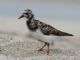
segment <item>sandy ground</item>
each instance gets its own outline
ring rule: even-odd
[[[61,21],[56,20],[58,21],[52,21],[52,19],[50,23],[50,21],[45,21],[44,19],[44,22],[48,23],[63,31],[71,33],[75,35],[74,37],[64,37],[54,42],[54,45],[51,45],[50,48],[50,53],[48,56],[46,53],[46,48],[43,50],[45,51],[39,52],[36,50],[39,49],[42,45],[43,47],[44,43],[40,42],[33,38],[29,36],[26,28],[25,20],[18,20],[15,18],[2,18],[1,16],[0,23],[0,60],[80,60],[80,36],[78,35],[80,35],[79,31],[80,33],[80,28],[76,27],[80,25],[80,23],[77,21],[65,21],[59,20]]]
[[[1,47],[0,52],[0,60],[80,60],[80,44],[77,42],[80,42],[79,40],[80,38],[78,37],[73,36],[75,37],[69,37],[61,39],[63,40],[57,41],[56,40],[55,45],[50,47],[51,49],[50,50],[50,54],[48,55],[46,55],[46,48],[43,50],[45,51],[39,52],[36,50],[38,49],[43,45],[45,44],[41,42],[40,42],[33,38],[27,35],[20,36],[18,35],[13,35],[15,34],[11,35],[13,34],[0,33],[0,49]]]

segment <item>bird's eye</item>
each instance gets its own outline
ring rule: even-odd
[[[27,15],[29,13],[22,13]]]
[[[28,15],[28,13],[24,13],[27,15]]]

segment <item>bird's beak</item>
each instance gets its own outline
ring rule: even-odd
[[[18,19],[20,19],[24,17],[22,14]]]

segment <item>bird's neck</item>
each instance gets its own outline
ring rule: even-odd
[[[35,18],[33,14],[32,13],[31,17],[28,18],[28,21],[32,21],[36,19]]]

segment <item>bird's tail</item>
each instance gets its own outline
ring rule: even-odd
[[[63,32],[61,32],[61,35],[64,36],[74,36],[74,35],[69,33]]]

